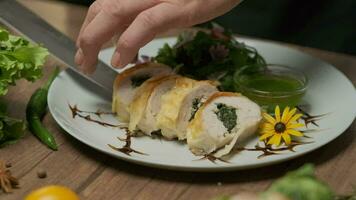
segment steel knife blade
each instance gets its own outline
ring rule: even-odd
[[[68,65],[71,69],[100,87],[110,94],[112,93],[112,88],[113,82],[117,74],[117,72],[111,67],[99,60],[94,73],[90,75],[85,75],[77,70],[74,60],[74,56],[77,49],[74,42],[69,38],[54,28],[35,14],[14,0],[0,0],[0,22],[19,32],[29,39],[37,43],[44,45],[44,47],[48,48],[52,55],[53,55]]]

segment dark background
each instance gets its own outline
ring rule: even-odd
[[[356,0],[263,0],[246,0],[230,12],[214,20],[220,24],[233,30],[233,32],[244,35],[286,42],[338,52],[356,55]],[[86,5],[90,5],[93,0],[64,0],[64,1]]]

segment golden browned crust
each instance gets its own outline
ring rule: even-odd
[[[211,95],[208,99],[202,106],[202,108],[209,104],[214,100],[219,97],[225,97],[238,96],[236,97],[243,96],[239,93],[229,92],[218,92],[214,93],[212,96]]]
[[[180,76],[174,75],[163,75],[161,76],[155,77],[143,83],[139,88],[132,102],[129,107],[129,113],[131,114],[129,122],[129,130],[131,131],[135,130],[141,118],[144,111],[146,110],[147,102],[151,95],[153,90],[159,85],[163,82],[167,80],[172,79],[179,77]]]

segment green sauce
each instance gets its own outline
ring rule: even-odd
[[[260,74],[256,75],[250,76],[248,80],[246,80],[246,84],[245,82],[246,87],[257,90],[261,91],[272,92],[289,92],[296,91],[302,88],[303,84],[298,80],[290,77],[285,76],[269,75],[263,75]]]
[[[265,108],[268,112],[272,112],[278,104],[282,109],[287,106],[293,107],[298,105],[305,92],[303,89],[303,82],[295,78],[287,76],[267,74],[257,74],[255,75],[247,76],[241,79],[240,80],[244,87],[241,87],[241,92],[246,96],[258,103],[261,107]]]

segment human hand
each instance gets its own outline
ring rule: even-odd
[[[225,13],[241,2],[241,0],[96,0],[90,7],[85,20],[80,31],[77,41],[78,50],[75,56],[75,62],[84,73],[91,73],[95,71],[95,67],[99,51],[104,43],[109,41],[114,36],[118,34],[119,38],[116,45],[116,49],[112,57],[111,64],[115,67],[123,67],[133,60],[140,48],[153,39],[157,34],[173,28],[182,28],[205,22]]]

